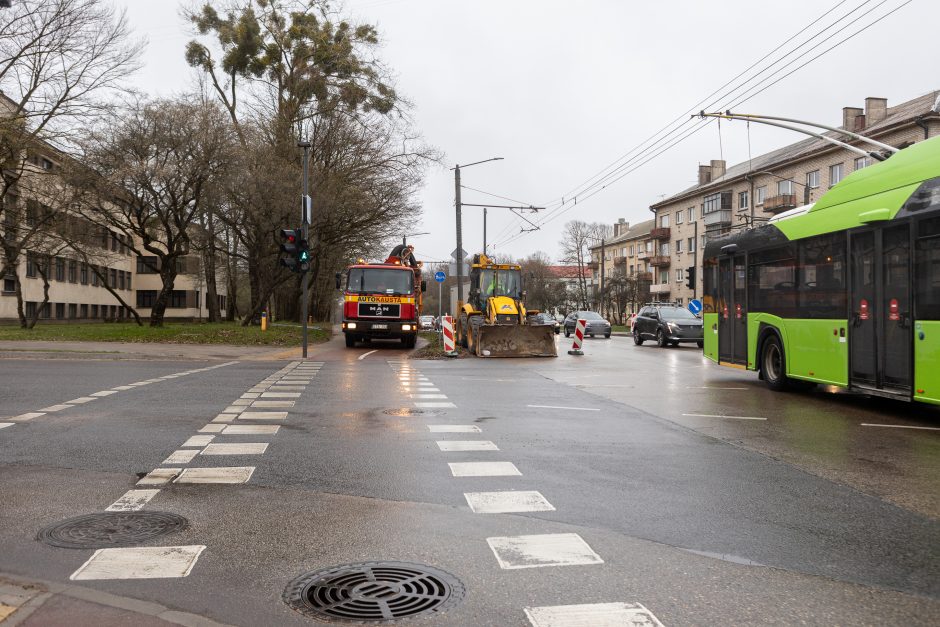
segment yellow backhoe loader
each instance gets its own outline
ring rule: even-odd
[[[539,312],[526,309],[523,302],[525,296],[520,265],[496,264],[484,254],[476,254],[473,258],[470,270],[470,283],[468,301],[458,303],[458,314],[455,330],[457,341],[476,355],[482,357],[557,357],[554,328],[550,325],[530,324],[529,317]]]

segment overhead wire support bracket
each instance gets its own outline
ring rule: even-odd
[[[867,151],[842,141],[833,138],[826,135],[791,125],[750,116],[734,114],[729,112],[721,113],[707,113],[703,110],[697,114],[693,114],[692,117],[724,119],[744,121],[748,121],[777,127],[812,136],[827,142],[841,147],[859,155],[872,158],[878,161],[884,161],[888,157],[877,151]]]
[[[839,133],[871,144],[888,152],[893,153],[899,152],[899,148],[878,141],[866,136],[841,128],[834,127],[809,121],[775,116],[741,113],[733,113],[728,109],[724,115],[732,115],[737,117],[755,121],[762,120],[772,120],[806,125]]]

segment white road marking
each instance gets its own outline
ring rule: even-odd
[[[39,411],[46,412],[57,412],[62,410],[67,409],[72,407],[72,405],[66,404],[59,404],[57,405],[53,405],[42,409]]]
[[[457,463],[449,463],[448,465],[454,477],[472,477],[495,476],[521,476],[522,474],[514,464],[510,462],[461,462]]]
[[[290,408],[295,406],[295,401],[277,400],[260,400],[252,403],[252,407],[261,408]]]
[[[473,492],[464,494],[469,506],[474,513],[510,513],[548,511],[555,511],[554,507],[546,500],[542,494],[536,491],[496,491],[492,492]]]
[[[239,418],[243,420],[250,420],[254,419],[263,420],[283,420],[287,419],[288,412],[272,412],[268,411],[264,412],[247,411],[240,414]]]
[[[193,458],[199,453],[199,449],[179,449],[168,456],[162,463],[165,464],[186,464],[192,461]],[[213,437],[212,435],[207,437]]]
[[[444,394],[432,393],[422,393],[418,394],[409,394],[410,398],[415,399],[445,399],[448,397]]]
[[[101,391],[94,393],[90,394],[90,396],[97,397],[103,397],[112,395],[118,393],[116,390],[103,390],[105,391]]]
[[[268,443],[214,443],[208,445],[202,450],[201,455],[259,455],[264,453],[268,447]]]
[[[687,389],[707,389],[730,390],[747,390],[747,387],[733,387],[711,386],[687,386]]]
[[[233,406],[247,406],[252,404],[253,400],[251,399],[243,399],[239,398],[241,399],[237,399],[230,404]]]
[[[526,407],[533,408],[555,409],[560,410],[585,411],[600,411],[600,409],[596,408],[570,407],[568,406],[560,406],[538,405],[531,405],[531,404]]]
[[[599,603],[578,605],[533,607],[524,608],[525,613],[533,627],[663,627],[662,623],[645,607],[639,603]]]
[[[449,402],[416,402],[415,405],[418,408],[456,408],[456,404]]]
[[[276,389],[280,386],[305,386],[309,383],[309,379],[298,379],[294,380],[288,379],[280,380],[274,383],[272,387]]]
[[[472,425],[428,425],[429,431],[433,433],[477,433],[481,432],[480,426]]]
[[[46,415],[44,412],[29,412],[15,416],[9,419],[15,422],[27,421],[39,417]]]
[[[249,389],[248,392],[253,393],[259,393],[267,391],[267,390],[269,386],[256,386]]]
[[[302,394],[298,392],[265,392],[261,394],[261,398],[299,398]]]
[[[155,469],[139,480],[136,485],[162,485],[167,483],[182,471],[182,468],[159,468]]]
[[[721,415],[702,414],[690,413],[683,413],[682,416],[691,417],[719,418],[728,419],[753,420],[762,421],[766,421],[768,418],[760,417],[739,416]]]
[[[70,576],[70,580],[142,579],[159,578],[173,578],[186,577],[191,571],[200,555],[206,547],[202,545],[116,548],[99,549],[77,570]]]
[[[361,361],[362,360],[369,355],[374,353],[378,351],[378,348],[374,350],[370,351],[359,356],[357,359]]]
[[[221,433],[228,435],[275,435],[278,431],[280,427],[275,425],[226,425]]]
[[[12,426],[16,423],[8,422],[0,422],[0,429],[5,428],[11,426]]]
[[[441,451],[448,452],[475,451],[499,451],[498,447],[492,441],[460,441],[453,440],[449,441],[437,441],[436,443]]]
[[[93,401],[98,400],[93,397],[80,397],[66,402],[66,403],[71,404],[82,404]]]
[[[186,469],[175,479],[174,483],[224,484],[247,483],[256,467],[248,467],[225,467],[191,468]]]
[[[214,424],[210,423],[199,429],[199,433],[219,433],[225,428],[226,424]]]
[[[123,385],[121,386],[117,386],[113,388],[114,390],[125,391],[133,389],[134,386],[127,385]]]
[[[255,399],[259,397],[261,393],[245,393],[240,396],[240,398],[245,399]]]
[[[248,408],[245,406],[237,405],[233,405],[224,409],[221,413],[227,413],[225,414],[232,413],[237,414],[243,412]]]
[[[577,533],[561,533],[487,538],[487,542],[492,550],[501,568],[506,569],[518,569],[553,566],[600,564],[604,562]]]
[[[137,490],[133,489],[128,491],[119,499],[104,510],[107,511],[137,511],[143,508],[160,490],[156,489],[143,489]]]
[[[881,424],[865,423],[861,423],[861,426],[873,427],[896,428],[922,430],[940,431],[940,428],[934,427],[915,426],[905,425],[895,425]]]
[[[302,392],[306,390],[305,386],[299,385],[285,385],[271,388],[271,392]]]
[[[203,447],[209,444],[213,440],[215,436],[209,435],[198,435],[192,436],[183,443],[182,447]]]
[[[219,414],[210,422],[217,423],[228,423],[232,422],[239,417],[239,414],[226,414]]]

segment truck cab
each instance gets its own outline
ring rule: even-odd
[[[423,286],[419,269],[393,262],[376,264],[356,264],[348,267],[345,279],[342,330],[345,335],[346,347],[354,347],[357,341],[368,341],[372,339],[399,339],[405,348],[413,348],[416,344]]]

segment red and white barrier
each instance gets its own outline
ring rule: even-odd
[[[444,353],[451,356],[456,355],[454,330],[453,325],[453,318],[450,316],[444,316],[442,325],[443,333]]]
[[[586,320],[582,319],[578,319],[576,324],[572,349],[568,351],[568,354],[573,355],[584,355],[582,347],[586,326]]]

